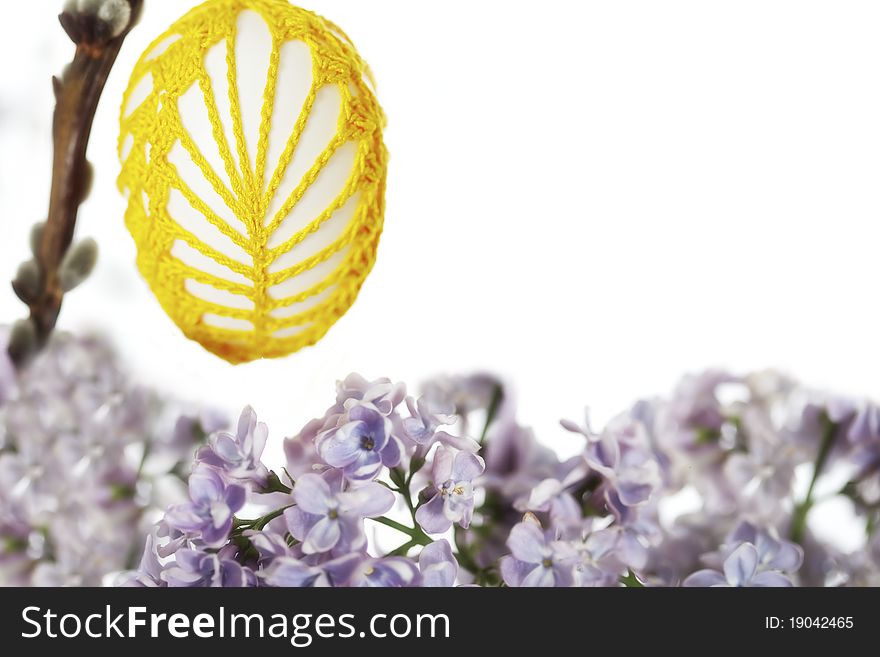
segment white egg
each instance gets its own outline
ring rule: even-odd
[[[139,248],[139,267],[165,309],[186,334],[231,362],[283,355],[317,340],[351,304],[372,264],[381,227],[386,156],[381,137],[383,117],[365,77],[366,68],[347,39],[333,25],[282,0],[214,0],[186,15],[148,49],[136,68],[124,102],[119,154],[124,164],[119,185],[130,193],[127,222]]]

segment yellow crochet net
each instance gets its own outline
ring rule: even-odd
[[[137,265],[166,312],[187,336],[232,363],[285,355],[318,341],[352,303],[372,266],[382,226],[387,155],[382,140],[384,118],[369,84],[369,72],[346,36],[332,23],[281,0],[213,0],[190,11],[152,44],[137,63],[123,101],[119,147],[122,168],[118,186],[129,194],[125,222],[138,247]],[[311,83],[298,115],[274,116],[281,52],[291,40],[306,45],[311,56]],[[316,157],[309,159],[294,185],[285,182],[317,100],[336,88],[341,99],[335,133]],[[271,35],[271,52],[265,65],[242,71],[236,59],[236,29],[242,11],[257,12]],[[352,163],[344,185],[328,204],[311,213],[292,234],[282,234],[285,221],[321,182],[324,170],[336,166],[350,153]],[[251,98],[239,98],[237,75],[266,75],[258,119],[259,130],[248,140],[241,107],[256,102]],[[207,74],[206,57],[221,53],[225,43],[226,83]],[[209,124],[214,145],[197,144],[186,124],[195,119]],[[276,163],[267,155],[279,121],[290,134]],[[202,101],[201,118],[194,119],[180,108],[196,93]],[[214,237],[207,241],[192,224],[200,220]]]

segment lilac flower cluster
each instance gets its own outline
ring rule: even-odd
[[[565,420],[562,425],[581,445],[580,453],[563,461],[537,441],[532,431],[518,423],[510,390],[488,375],[430,380],[419,398],[408,396],[404,385],[352,375],[338,384],[336,403],[285,443],[286,465],[278,472],[268,470],[261,460],[267,432],[249,407],[242,415],[237,433],[213,435],[197,453],[190,480],[190,501],[171,507],[149,537],[140,569],[122,575],[120,584],[159,586],[764,586],[877,584],[880,574],[880,411],[877,406],[818,395],[772,373],[741,377],[714,371],[685,379],[670,398],[641,401],[599,430]],[[816,529],[816,509],[830,500],[845,501],[865,538],[855,551],[828,543]]]
[[[6,349],[8,331],[0,327],[0,585],[101,585],[109,574],[130,568],[136,563],[143,544],[141,538],[168,504],[186,496],[178,469],[188,469],[194,447],[209,433],[223,427],[223,419],[212,415],[183,414],[183,408],[132,382],[120,369],[112,349],[104,340],[56,333],[47,348],[19,373],[8,360]]]
[[[287,465],[280,474],[268,470],[260,460],[268,432],[249,407],[243,412],[236,435],[217,434],[198,450],[189,483],[190,501],[170,507],[148,540],[141,568],[121,576],[124,584],[167,586],[418,586],[451,586],[456,582],[460,566],[449,543],[442,536],[454,526],[467,529],[475,510],[475,483],[486,469],[477,442],[444,431],[457,421],[449,405],[407,397],[405,386],[383,379],[370,382],[354,374],[338,384],[337,402],[296,436],[285,441]],[[380,549],[375,529],[381,527],[402,535],[404,540],[392,549]],[[239,514],[246,505],[257,510],[254,519],[242,519]]]

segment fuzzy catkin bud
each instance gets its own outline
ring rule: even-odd
[[[25,303],[31,303],[36,300],[40,293],[42,285],[42,278],[39,266],[35,260],[27,260],[20,265],[12,282],[12,286],[17,296]]]
[[[132,11],[129,0],[67,0],[64,6],[62,22],[73,40],[78,42],[82,39],[102,41],[108,41],[120,35],[130,24],[132,17]],[[82,20],[92,18],[97,24],[85,25]]]
[[[110,29],[110,34],[114,38],[123,32],[128,25],[131,18],[131,7],[128,0],[104,0],[100,5],[97,14],[98,18],[107,23]]]
[[[7,350],[12,361],[18,364],[23,364],[33,356],[37,350],[37,340],[36,327],[31,319],[21,319],[14,323],[11,330]]]
[[[97,244],[92,238],[87,238],[72,246],[65,255],[59,269],[59,282],[61,289],[65,292],[71,291],[85,280],[92,272],[97,261],[98,249]]]

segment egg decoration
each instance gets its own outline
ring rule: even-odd
[[[136,65],[123,98],[119,152],[122,169],[117,183],[128,198],[125,221],[137,247],[137,266],[163,308],[186,336],[231,363],[283,356],[318,341],[353,302],[373,265],[383,222],[387,153],[381,136],[385,120],[374,93],[369,70],[346,35],[331,22],[282,0],[210,0],[187,13],[151,44]]]

